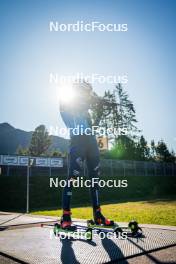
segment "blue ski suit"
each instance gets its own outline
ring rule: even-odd
[[[67,180],[67,184],[63,191],[62,204],[63,210],[70,210],[70,205],[72,193],[72,185],[68,184],[68,180],[76,178],[80,176],[83,168],[83,163],[85,159],[86,161],[88,172],[89,179],[97,178],[97,183],[90,187],[90,191],[93,209],[96,210],[99,206],[98,189],[99,167],[100,160],[99,159],[99,151],[97,143],[95,136],[90,133],[90,136],[85,133],[87,128],[87,131],[91,132],[91,121],[90,116],[88,111],[90,107],[89,103],[83,100],[79,100],[75,106],[70,106],[64,103],[60,103],[60,113],[63,120],[65,124],[70,130],[70,137],[69,162],[69,171]],[[79,127],[77,135],[74,134],[74,129]]]

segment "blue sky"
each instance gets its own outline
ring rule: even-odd
[[[80,71],[85,74],[98,73],[104,75],[112,74],[116,75],[123,74],[128,74],[128,84],[125,88],[134,104],[136,109],[139,128],[143,131],[144,136],[149,140],[153,139],[158,140],[162,138],[171,146],[176,150],[175,99],[175,82],[176,56],[175,52],[176,40],[175,32],[176,20],[175,16],[176,8],[176,2],[172,0],[134,0],[80,1],[12,0],[0,1],[1,48],[0,53],[1,82],[0,91],[0,122],[8,122],[17,128],[28,130],[34,130],[36,126],[42,123],[48,127],[53,126],[63,126],[59,113],[57,90],[56,86],[49,83],[49,73],[54,72],[61,74],[73,74]],[[98,21],[104,23],[128,23],[128,32],[49,32],[49,21],[57,21],[61,23],[74,23],[81,20],[85,22]],[[99,94],[103,94],[105,89],[113,89],[113,85],[109,84],[105,85],[95,84],[94,89]]]

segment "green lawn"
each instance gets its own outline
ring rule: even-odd
[[[176,200],[153,200],[149,201],[131,202],[126,202],[115,204],[102,205],[102,210],[103,214],[107,217],[116,221],[123,222],[128,222],[133,219],[137,220],[139,223],[152,224],[169,225],[176,226]],[[92,211],[91,207],[77,207],[72,209],[72,217],[75,218],[88,219],[92,218]],[[61,216],[63,210],[59,209],[60,210],[52,210],[36,211],[32,213],[38,215],[57,216]]]

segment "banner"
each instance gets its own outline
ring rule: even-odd
[[[25,156],[26,157],[22,156],[18,156],[18,165],[21,166],[27,166],[28,164],[28,160],[29,158]]]
[[[2,156],[2,165],[18,165],[18,156],[11,156],[6,155]]]
[[[28,163],[30,166],[43,167],[63,167],[63,158],[57,158],[39,157],[19,156],[1,155],[0,155],[0,165],[17,166],[28,166]],[[31,160],[32,164],[29,164],[29,160],[30,162]],[[36,161],[34,162],[32,162],[32,160]]]
[[[44,158],[36,157],[35,160],[35,166],[44,167],[48,167],[49,165],[48,159],[49,160],[51,159],[49,158]]]
[[[51,158],[50,161],[50,167],[63,167],[63,158]]]

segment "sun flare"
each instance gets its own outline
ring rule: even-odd
[[[63,84],[65,85],[60,85],[59,88],[58,92],[59,96],[59,100],[65,103],[69,103],[73,101],[75,97],[75,94],[73,90],[73,86],[70,84]]]

